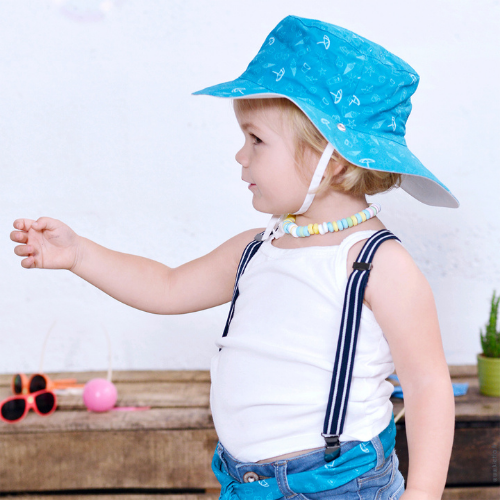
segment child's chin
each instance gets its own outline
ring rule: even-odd
[[[284,205],[282,206],[276,204],[268,203],[261,197],[256,197],[254,194],[252,201],[253,208],[259,212],[271,215],[281,215],[285,214],[286,215],[293,212],[288,211]],[[298,211],[297,207],[294,211]]]
[[[255,195],[252,200],[252,204],[254,209],[262,213],[273,215],[274,214],[278,212],[272,212],[272,208],[261,202],[261,200],[255,198]]]

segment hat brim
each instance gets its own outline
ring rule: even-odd
[[[245,98],[272,98],[281,97],[289,99],[300,108],[318,129],[325,139],[331,143],[340,154],[350,162],[362,168],[402,174],[401,188],[420,201],[427,205],[453,208],[459,207],[459,202],[446,186],[431,173],[405,145],[385,139],[376,135],[358,131],[354,128],[349,128],[349,123],[336,123],[328,113],[321,110],[313,103],[299,97],[292,97],[282,94],[278,94],[247,79],[237,78],[237,79],[212,86],[193,93],[193,95],[209,95],[217,97],[238,99]]]

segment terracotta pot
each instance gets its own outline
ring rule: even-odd
[[[484,354],[477,354],[478,365],[479,387],[481,393],[487,396],[500,397],[500,358],[493,358],[484,356]]]

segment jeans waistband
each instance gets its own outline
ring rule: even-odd
[[[325,467],[324,448],[289,458],[260,464],[253,462],[242,462],[236,459],[224,448],[222,444],[218,443],[216,453],[224,466],[225,471],[235,480],[240,483],[244,483],[244,477],[249,471],[258,475],[260,479],[277,478],[279,466],[286,463],[286,474],[295,474]],[[358,441],[349,441],[341,443],[340,456],[333,462],[329,463],[331,470],[335,472],[335,463],[343,463],[347,460],[354,468],[357,461],[356,457],[363,459],[368,450],[368,444],[372,444],[370,448],[374,464],[376,469],[381,468],[391,453],[395,443],[395,426],[393,416],[389,425],[380,434],[369,441],[364,442]]]

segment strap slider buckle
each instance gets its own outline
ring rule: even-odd
[[[340,441],[338,435],[330,435],[321,433],[322,436],[325,440],[326,444],[325,449],[325,461],[330,462],[336,459],[340,454]]]
[[[354,270],[369,271],[372,269],[372,263],[368,262],[359,262],[355,261],[352,266]]]

